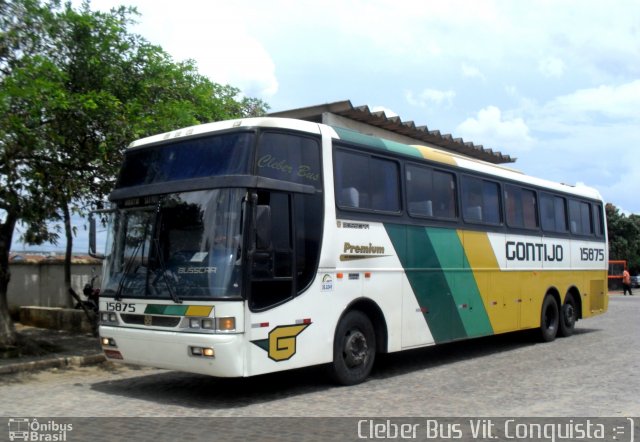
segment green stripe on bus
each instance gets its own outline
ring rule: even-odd
[[[472,337],[492,334],[492,328],[476,283],[466,258],[463,247],[455,230],[395,225],[389,224],[385,227],[408,278],[419,305],[427,310],[424,315],[432,335],[437,343]]]
[[[414,147],[408,145],[363,134],[352,130],[336,127],[333,128],[339,136],[341,140],[356,143],[375,150],[389,151],[398,153],[423,159],[423,156],[419,150]]]
[[[179,306],[167,305],[149,304],[146,308],[144,313],[147,314],[165,315],[180,316],[184,316],[189,306]]]
[[[420,306],[426,310],[424,315],[434,340],[438,343],[466,337],[466,333],[459,315],[456,314],[456,306],[448,283],[429,238],[424,227],[393,225],[389,224],[385,227],[403,267],[410,284]]]
[[[468,337],[484,336],[493,334],[493,329],[470,265],[468,261],[462,244],[456,230],[451,229],[427,228],[427,233],[442,268],[451,270],[444,272],[446,278],[456,305],[457,311],[461,319]]]

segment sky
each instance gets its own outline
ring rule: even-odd
[[[598,189],[606,202],[611,202],[625,213],[640,213],[640,2],[636,0],[414,0],[327,0],[321,1],[293,0],[182,0],[178,2],[153,0],[92,0],[92,9],[106,10],[117,5],[135,6],[141,15],[131,31],[160,46],[177,60],[194,59],[200,72],[216,82],[239,88],[244,95],[263,99],[273,112],[345,100],[415,123],[518,158],[511,166],[531,175],[568,184],[581,183]]]

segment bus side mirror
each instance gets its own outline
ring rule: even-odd
[[[97,234],[96,233],[96,220],[92,213],[89,217],[89,248],[88,252],[90,256],[99,259],[104,259],[105,255],[97,252],[96,243],[97,243],[96,238]]]
[[[271,237],[271,207],[267,205],[258,205],[256,208],[256,250],[267,250],[271,249],[272,238]]]

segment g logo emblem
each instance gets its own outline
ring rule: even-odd
[[[269,358],[277,362],[288,360],[295,355],[297,342],[296,337],[311,324],[293,324],[295,325],[278,326],[270,331],[268,339],[253,341],[253,343],[267,352]]]

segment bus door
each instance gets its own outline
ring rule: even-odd
[[[253,192],[250,206],[251,220],[247,229],[245,240],[248,245],[247,264],[245,268],[245,282],[247,305],[246,339],[250,342],[247,355],[247,368],[251,374],[264,373],[283,369],[282,364],[290,367],[308,365],[316,356],[312,346],[307,345],[304,357],[295,342],[319,339],[307,330],[311,322],[314,296],[308,297],[303,301],[298,296],[309,292],[317,273],[323,224],[322,203],[322,193],[310,188],[301,191],[297,188],[292,191],[261,189]]]
[[[256,195],[256,199],[254,211],[254,223],[252,243],[252,250],[250,254],[250,265],[249,306],[252,311],[261,311],[281,303],[293,297],[294,291],[294,268],[295,258],[293,238],[293,230],[292,195],[284,192],[266,191],[258,191]]]

